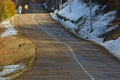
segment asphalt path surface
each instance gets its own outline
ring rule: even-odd
[[[67,30],[62,27],[64,26],[62,26],[51,18],[51,16],[47,13],[37,13],[35,14],[20,14],[16,16],[15,17],[14,21],[17,27],[19,27],[21,31],[29,40],[33,42],[33,43],[36,47],[36,58],[33,65],[31,69],[27,71],[22,75],[15,80],[120,80],[120,60],[119,60],[113,56],[104,48],[96,43],[85,40],[82,39],[76,36]]]

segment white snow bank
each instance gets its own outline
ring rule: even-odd
[[[7,79],[1,76],[4,76],[11,73],[25,68],[25,65],[21,64],[16,64],[18,65],[9,65],[4,67],[0,67],[0,68],[4,70],[0,71],[0,80],[5,80]]]
[[[71,30],[74,34],[75,33],[82,38],[93,41],[97,43],[102,44],[102,46],[106,47],[112,54],[119,58],[120,58],[120,45],[116,45],[116,44],[120,44],[120,38],[119,38],[115,40],[108,41],[104,43],[104,38],[101,37],[101,35],[116,28],[118,26],[108,27],[106,26],[111,23],[115,18],[117,12],[116,11],[112,11],[105,13],[104,14],[99,12],[99,13],[96,14],[96,12],[103,10],[106,6],[105,4],[102,8],[99,8],[100,5],[94,4],[93,2],[92,7],[92,27],[93,31],[91,33],[90,30],[90,7],[85,3],[83,3],[79,0],[74,0],[71,2],[67,2],[62,9],[57,12],[57,10],[55,13],[51,14],[53,18],[57,20],[67,28]],[[57,13],[67,18],[68,20],[59,19],[56,14]],[[81,19],[76,23],[71,22],[71,20],[74,21],[78,21],[76,20]],[[78,30],[78,32],[74,31],[77,30]]]
[[[120,59],[120,44],[119,46],[120,42],[120,36],[119,38],[115,40],[105,41],[107,42],[100,44],[103,45],[105,48],[106,46],[106,50],[107,49],[114,55],[118,58]]]
[[[16,35],[17,33],[17,32],[11,24],[10,21],[7,21],[3,22],[0,24],[6,28],[5,32],[4,32],[1,34],[0,35],[2,37],[11,36],[12,35]]]
[[[100,38],[99,36],[105,33],[106,32],[107,32],[114,29],[115,28],[117,27],[113,27],[107,28],[107,25],[116,18],[115,17],[116,12],[114,11],[112,11],[107,13],[103,15],[101,15],[101,14],[95,17],[92,23],[93,23],[92,26],[93,31],[91,33],[89,32],[90,26],[90,25],[91,24],[87,23],[91,21],[86,20],[89,21],[85,23],[83,27],[84,28],[80,28],[82,29],[79,31],[80,36],[83,38],[93,41],[97,43],[102,43],[103,42],[103,38]]]
[[[90,9],[89,11],[90,8],[85,4],[84,4],[79,0],[73,0],[73,1],[68,3],[70,4],[68,5],[59,11],[58,13],[62,15],[63,16],[64,16],[69,19],[77,21],[76,20],[78,19],[82,16],[87,16],[87,18],[90,14],[89,15]],[[95,14],[95,10],[99,7],[98,5],[94,5],[92,9],[92,14],[94,15]]]
[[[3,67],[2,66],[3,70],[0,72],[0,76],[6,75],[15,71],[25,68],[25,65],[21,64],[16,64],[18,65],[11,65]],[[1,68],[1,67],[0,66],[0,68]]]
[[[71,29],[74,33],[77,28],[78,30],[78,26],[80,30],[78,32],[79,36],[85,39],[91,40],[98,43],[102,43],[103,42],[103,38],[97,37],[101,35],[101,34],[105,34],[104,33],[109,31],[117,27],[107,28],[107,25],[115,19],[115,17],[116,11],[112,11],[104,14],[100,13],[96,15],[95,15],[97,10],[99,9],[99,5],[93,4],[91,5],[93,5],[92,8],[92,21],[93,19],[92,24],[93,32],[90,33],[90,8],[87,4],[83,3],[79,0],[73,0],[71,3],[59,11],[58,10],[58,14],[59,14],[67,18],[68,19],[75,21],[76,21],[81,18],[81,20],[77,23],[72,23],[71,21],[67,21],[61,20],[59,19],[62,24],[66,26],[66,27],[70,29]],[[56,19],[58,20],[58,19],[55,15],[52,17]]]

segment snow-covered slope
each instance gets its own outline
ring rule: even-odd
[[[114,45],[120,43],[120,38],[106,42],[104,42],[104,38],[100,36],[102,36],[105,33],[110,31],[116,28],[118,26],[116,25],[117,26],[108,27],[109,24],[114,20],[117,13],[116,11],[103,12],[105,7],[108,5],[104,5],[102,6],[98,4],[94,3],[91,4],[92,8],[91,13],[92,11],[92,30],[94,30],[90,32],[91,28],[90,23],[90,5],[88,3],[84,3],[80,0],[68,0],[64,5],[61,10],[57,11],[54,13],[52,13],[52,17],[57,20],[61,22],[65,27],[73,32],[79,36],[85,39],[93,41],[100,44],[104,46],[112,53],[119,58],[120,58],[120,50],[119,52],[120,46],[118,46]]]

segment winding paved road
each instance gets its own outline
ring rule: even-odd
[[[107,50],[100,46],[92,42],[79,38],[63,28],[62,26],[52,19],[48,13],[38,13],[36,14],[25,14],[17,15],[15,18],[15,23],[21,30],[27,38],[33,42],[36,46],[36,58],[31,70],[30,70],[26,72],[21,76],[16,79],[17,80],[120,80],[120,60],[117,59],[111,55],[110,54]]]

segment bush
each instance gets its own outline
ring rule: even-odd
[[[2,20],[8,18],[12,16],[16,13],[15,9],[15,5],[14,2],[13,2],[10,0],[0,0],[0,20]]]

